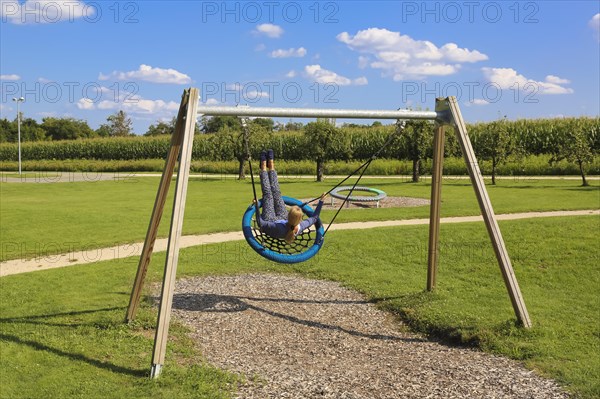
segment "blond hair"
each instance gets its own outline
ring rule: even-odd
[[[285,240],[288,244],[293,242],[295,238],[295,229],[300,223],[302,221],[303,213],[300,207],[296,206],[292,206],[288,213],[288,220],[287,224],[289,228],[288,232],[286,233]]]

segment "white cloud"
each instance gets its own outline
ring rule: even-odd
[[[595,35],[597,40],[600,41],[600,13],[595,14],[588,23],[588,27],[589,26],[595,31]]]
[[[264,91],[258,90],[248,90],[250,91],[245,91],[243,97],[246,101],[250,101],[257,100],[261,98],[269,98],[269,93]]]
[[[290,70],[285,76],[288,78],[293,78],[297,76],[297,74],[295,70]]]
[[[490,102],[484,99],[473,99],[464,103],[467,106],[471,106],[473,105],[478,106],[482,106],[489,105],[490,103]]]
[[[119,94],[119,98],[110,100],[102,100],[101,96],[98,101],[86,98],[79,99],[76,105],[79,109],[86,110],[122,110],[128,113],[135,114],[155,114],[160,117],[166,114],[171,114],[179,109],[179,104],[173,101],[153,100],[142,98],[141,96],[123,92]],[[110,89],[103,87],[99,90],[103,93]]]
[[[341,86],[354,85],[364,85],[368,84],[367,77],[360,77],[356,79],[351,79],[340,75],[332,71],[322,68],[320,65],[316,64],[314,65],[309,65],[305,66],[304,71],[305,76],[309,79],[322,84],[336,84]]]
[[[547,75],[545,81],[546,79],[546,82],[557,84],[569,84],[570,82],[570,80],[560,78],[556,76],[552,75]]]
[[[573,89],[563,86],[571,81],[552,75],[547,75],[544,81],[536,81],[528,78],[511,68],[482,68],[484,75],[489,82],[497,84],[502,89],[509,89],[513,90],[518,89],[537,94],[570,94],[575,93]]]
[[[275,58],[285,58],[296,57],[300,58],[305,56],[307,52],[307,50],[303,47],[299,47],[301,48],[290,48],[286,50],[282,49],[278,49],[273,51],[270,53],[270,57]]]
[[[269,93],[265,91],[259,90],[262,86],[256,82],[252,82],[244,84],[237,82],[235,83],[226,85],[226,90],[233,92],[237,92],[241,98],[248,102],[252,102],[262,98],[269,98]]]
[[[341,42],[347,44],[349,48],[360,53],[374,56],[374,62],[364,56],[359,56],[359,67],[363,68],[368,65],[376,69],[381,69],[385,76],[390,76],[395,80],[410,78],[424,79],[428,76],[443,76],[456,73],[460,68],[460,63],[472,63],[487,60],[488,56],[478,51],[459,47],[454,43],[447,43],[442,46],[438,47],[430,41],[416,40],[406,35],[402,35],[398,32],[377,28],[370,28],[365,30],[361,30],[352,36],[347,32],[343,32],[337,35],[337,39]]]
[[[284,32],[283,28],[277,25],[266,23],[265,24],[261,24],[257,26],[255,31],[253,31],[255,34],[262,35],[266,36],[270,38],[278,38],[282,36]]]
[[[0,16],[3,22],[9,22],[15,24],[37,24],[66,22],[72,22],[83,17],[87,18],[91,21],[96,21],[98,17],[96,13],[97,6],[91,6],[82,1],[74,0],[28,0],[23,3],[16,0],[0,0]]]
[[[243,89],[243,85],[241,83],[237,82],[235,83],[226,85],[226,90],[233,91],[239,91]]]
[[[255,51],[258,52],[264,51],[266,49],[266,45],[262,43],[258,44],[255,48]]]
[[[95,109],[95,103],[91,99],[85,98],[80,98],[76,104],[79,109],[86,110],[91,110]]]
[[[6,75],[0,75],[0,80],[4,80],[13,81],[20,80],[21,78],[19,75],[15,74],[8,74]]]
[[[360,55],[358,58],[358,67],[361,69],[365,69],[370,63],[370,59],[371,58]]]
[[[106,75],[100,73],[98,79],[101,80],[108,80],[112,78],[120,80],[137,80],[146,81],[154,83],[181,84],[188,84],[192,82],[192,80],[189,76],[174,69],[168,69],[156,68],[148,65],[142,64],[138,70],[125,72],[118,71],[114,71],[110,74]]]
[[[56,117],[58,116],[57,112],[52,111],[48,112],[46,111],[42,111],[44,112],[40,112],[37,114],[43,118],[50,117]]]
[[[205,105],[217,105],[222,103],[218,101],[219,100],[213,98],[209,98],[202,104]]]

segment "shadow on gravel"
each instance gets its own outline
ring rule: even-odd
[[[280,302],[311,304],[319,305],[326,304],[346,305],[367,304],[367,301],[322,300],[305,300],[282,298],[268,298],[252,297],[234,296],[210,294],[187,294],[175,294],[173,300],[173,308],[179,310],[197,312],[241,312],[251,310],[263,313],[273,317],[281,318],[290,322],[310,327],[341,332],[354,336],[377,340],[385,340],[409,342],[423,342],[423,339],[380,334],[371,334],[362,332],[344,327],[312,320],[306,320],[290,314],[285,314],[254,305],[248,302]]]

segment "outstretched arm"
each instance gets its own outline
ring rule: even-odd
[[[299,234],[304,230],[310,227],[316,223],[320,216],[321,209],[323,205],[324,201],[325,194],[323,194],[320,199],[316,208],[312,216],[307,219],[304,220],[299,224],[298,233]]]

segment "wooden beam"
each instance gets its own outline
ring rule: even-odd
[[[180,152],[185,124],[183,124],[189,98],[189,92],[187,89],[183,94],[175,128],[171,138],[171,146],[166,158],[165,164],[155,201],[142,252],[141,254],[126,316],[126,322],[130,322],[135,319],[139,305],[142,291],[146,275],[154,248],[158,230],[171,182],[176,162]]]
[[[428,256],[427,290],[431,291],[435,289],[439,256],[439,243],[440,221],[442,175],[444,155],[444,151],[445,133],[444,126],[436,122],[433,145],[433,158],[430,212]]]
[[[191,88],[189,92],[189,101],[185,118],[185,127],[182,144],[176,186],[168,244],[158,317],[158,320],[153,353],[151,375],[155,379],[160,373],[165,357],[173,296],[179,253],[179,242],[181,237],[189,175],[199,96],[198,88]]]
[[[452,117],[454,121],[456,134],[462,150],[472,184],[474,188],[486,227],[492,243],[497,260],[517,318],[522,325],[526,328],[530,328],[532,324],[530,319],[506,248],[493,210],[477,160],[468,135],[467,130],[455,97],[449,97],[447,100]]]

